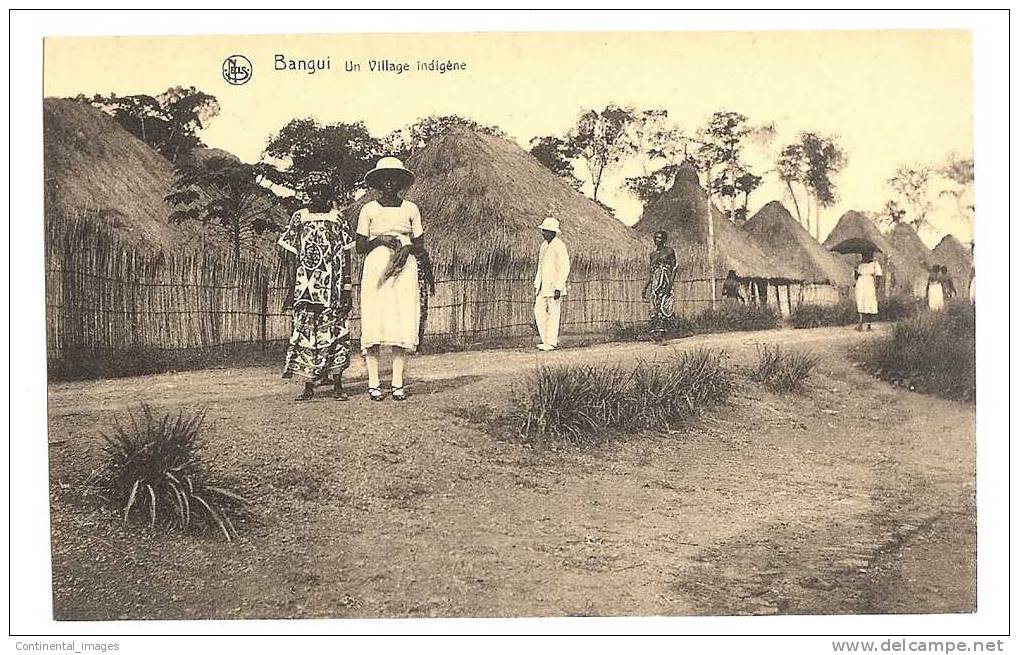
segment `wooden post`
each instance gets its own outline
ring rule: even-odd
[[[716,308],[715,268],[716,270],[715,251],[714,224],[710,191],[712,182],[711,169],[710,163],[707,168],[705,195],[707,207],[708,221],[708,250],[709,276],[711,291],[710,301],[712,310]]]
[[[260,334],[261,350],[264,351],[268,348],[267,339],[268,303],[268,287],[269,283],[267,274],[263,271],[261,276],[260,293]]]

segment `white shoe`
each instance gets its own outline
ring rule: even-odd
[[[537,345],[537,349],[541,351],[550,351],[554,349],[554,347],[550,345],[543,343]]]

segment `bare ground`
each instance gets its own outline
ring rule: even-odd
[[[665,344],[605,344],[541,355],[527,350],[440,354],[414,358],[410,401],[371,403],[361,393],[345,404],[326,397],[305,404],[289,402],[300,389],[266,368],[200,371],[104,381],[55,384],[49,389],[54,610],[56,619],[123,619],[879,613],[971,612],[976,610],[975,469],[974,407],[896,389],[855,369],[846,352],[879,334],[835,328],[700,336]],[[725,348],[735,367],[749,362],[762,341],[810,349],[823,356],[807,393],[779,396],[743,381],[729,405],[671,433],[632,436],[589,448],[529,446],[499,424],[528,371],[541,361],[624,361],[702,345]],[[237,543],[156,533],[126,525],[80,498],[79,484],[100,461],[101,433],[113,417],[140,400],[159,408],[207,407],[208,458],[254,500],[259,514]],[[363,391],[363,369],[351,370],[355,391]]]

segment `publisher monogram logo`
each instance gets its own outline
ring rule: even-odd
[[[231,85],[242,85],[250,81],[253,73],[253,68],[249,59],[242,55],[232,55],[223,62],[222,69],[223,78]]]

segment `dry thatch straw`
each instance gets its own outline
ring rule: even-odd
[[[964,289],[963,285],[968,284],[973,266],[973,261],[967,248],[958,241],[954,236],[949,234],[944,237],[934,248],[931,254],[931,261],[936,264],[945,266],[956,287],[961,293]]]
[[[44,150],[45,212],[47,221],[66,221],[84,215],[97,219],[120,235],[126,247],[145,250],[191,250],[228,248],[228,239],[222,230],[208,228],[197,223],[171,224],[168,220],[173,208],[164,201],[174,179],[174,166],[154,149],[131,134],[105,113],[84,103],[68,99],[48,98],[44,100]],[[248,255],[261,256],[266,250],[253,241],[246,250]],[[272,239],[265,238],[269,245],[270,251]]]
[[[643,262],[649,249],[630,229],[546,168],[518,145],[508,140],[455,126],[440,135],[407,161],[408,167],[416,173],[416,180],[403,197],[419,205],[424,225],[427,246],[434,262],[466,262],[484,259],[493,271],[519,264],[533,265],[542,239],[537,227],[550,213],[560,220],[563,238],[575,263],[601,264]],[[361,207],[377,195],[372,191],[346,209],[345,215],[354,225]]]
[[[849,210],[840,218],[834,229],[830,232],[823,245],[830,249],[839,243],[851,238],[864,238],[875,244],[881,252],[876,258],[881,264],[885,272],[887,288],[893,292],[922,295],[929,274],[923,267],[899,251],[878,229],[874,222],[858,211]]]
[[[905,257],[909,258],[912,262],[925,269],[929,268],[931,251],[923,242],[912,227],[904,223],[896,223],[890,231],[887,236],[892,245]]]
[[[669,235],[669,243],[677,252],[680,276],[695,278],[724,278],[731,269],[740,277],[783,280],[798,280],[802,276],[794,268],[771,258],[749,237],[713,207],[715,247],[716,251],[714,276],[710,275],[708,259],[708,203],[705,192],[700,185],[697,173],[691,166],[682,166],[678,172],[672,187],[647,207],[635,228],[643,234],[650,235],[659,230],[665,230]]]
[[[797,269],[805,282],[845,287],[853,286],[853,271],[849,264],[825,248],[813,238],[779,201],[771,201],[764,206],[743,226],[747,233],[772,257],[785,262]]]

